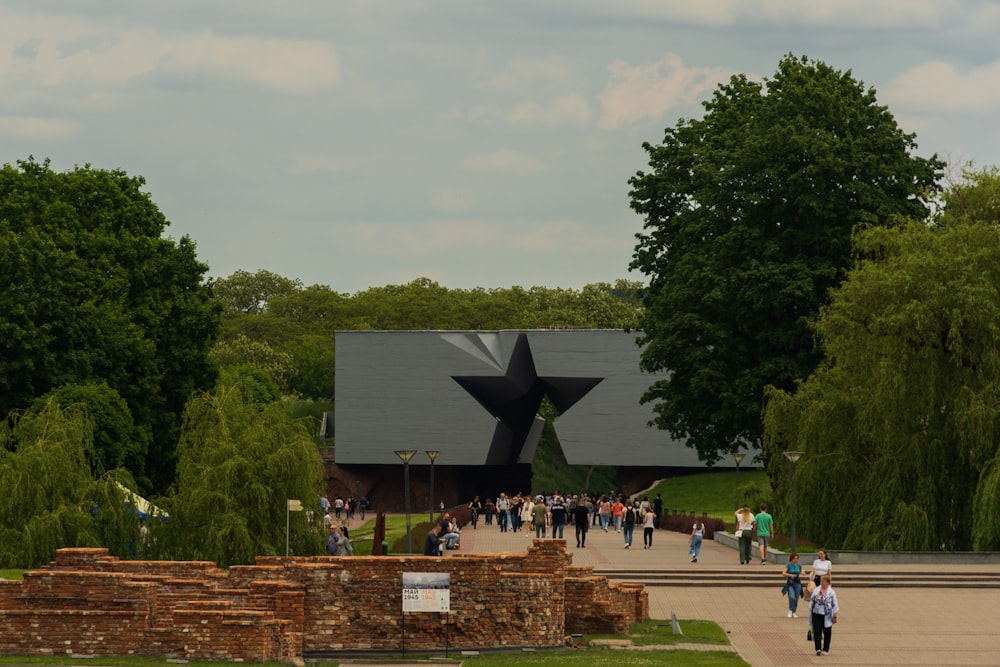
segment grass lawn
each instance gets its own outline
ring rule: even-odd
[[[650,490],[647,494],[651,500],[659,492],[662,496],[665,510],[693,511],[700,515],[704,512],[713,517],[722,518],[728,523],[733,521],[733,513],[737,507],[736,473],[735,469],[672,478],[662,482]],[[770,483],[765,472],[760,469],[751,469],[741,468],[739,473],[740,501],[746,500],[746,495],[754,489],[761,489],[769,496]]]

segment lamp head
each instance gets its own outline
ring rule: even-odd
[[[395,450],[394,454],[395,453],[404,464],[409,462],[414,456],[417,453],[416,450]]]

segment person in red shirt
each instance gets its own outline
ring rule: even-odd
[[[616,533],[620,533],[622,526],[622,518],[625,508],[624,504],[622,502],[620,497],[617,497],[612,505],[611,509]]]

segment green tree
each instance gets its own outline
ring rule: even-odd
[[[128,558],[134,554],[139,525],[137,515],[125,507],[123,491],[115,482],[131,483],[129,477],[111,474],[94,479],[90,464],[95,455],[93,448],[93,418],[79,403],[62,410],[55,400],[49,400],[37,410],[14,413],[0,428],[0,487],[5,490],[0,496],[0,567],[17,568],[35,568],[52,561],[58,548],[106,546],[113,555]]]
[[[220,374],[220,385],[229,386],[238,386],[245,400],[251,403],[264,404],[275,402],[281,399],[281,393],[279,387],[267,373],[258,366],[251,364],[228,367]]]
[[[63,173],[30,159],[0,168],[0,414],[23,408],[50,390],[71,383],[107,382],[127,403],[136,427],[145,432],[140,440],[150,442],[144,472],[143,485],[163,489],[173,480],[175,446],[184,404],[195,389],[212,385],[216,373],[206,356],[218,328],[219,306],[203,281],[206,266],[197,261],[194,245],[186,236],[177,241],[164,237],[167,221],[145,191],[143,178],[84,166]]]
[[[895,216],[926,217],[925,198],[932,196],[942,162],[913,156],[914,135],[902,132],[887,109],[877,103],[875,93],[851,77],[822,63],[788,55],[781,61],[774,77],[760,84],[740,74],[717,88],[701,119],[679,121],[658,145],[645,144],[651,170],[631,177],[631,207],[645,218],[631,266],[648,276],[649,284],[640,321],[643,370],[670,372],[651,386],[642,400],[654,403],[655,425],[688,442],[709,465],[739,447],[760,448],[762,399],[766,384],[788,390],[813,370],[821,357],[808,326],[852,262],[850,240],[853,228],[894,224]]]
[[[294,349],[293,364],[289,385],[295,395],[308,399],[331,399],[335,392],[335,356],[333,340],[317,335],[309,335]]]
[[[229,369],[251,365],[255,366],[265,373],[283,388],[287,388],[287,381],[292,372],[293,359],[291,354],[274,349],[267,339],[253,339],[242,333],[238,333],[234,338],[218,340],[210,353],[210,358],[215,361],[223,372]]]
[[[160,501],[170,515],[170,522],[156,527],[155,553],[161,557],[212,560],[223,566],[253,563],[257,555],[284,555],[287,538],[295,555],[316,555],[322,553],[326,538],[320,518],[301,512],[292,512],[290,537],[286,535],[286,500],[300,500],[307,509],[316,506],[323,486],[323,465],[306,425],[290,418],[281,402],[261,403],[246,400],[240,387],[221,384],[213,393],[197,395],[188,405],[178,452],[179,460],[176,493]]]
[[[794,448],[806,452],[797,467],[798,524],[813,541],[848,548],[879,550],[994,550],[1000,547],[1000,524],[996,517],[1000,428],[1000,221],[995,212],[986,220],[969,218],[967,207],[958,207],[934,226],[915,221],[893,229],[870,229],[857,235],[858,250],[865,258],[834,293],[815,327],[827,356],[814,374],[793,392],[771,389],[765,415],[765,450],[772,460],[770,473],[780,486],[776,498],[788,497],[788,466],[779,453]],[[946,202],[958,195],[988,195],[970,192],[971,183],[945,195]],[[829,511],[833,508],[856,508],[850,511]]]
[[[53,400],[64,408],[78,407],[92,421],[94,460],[90,462],[94,475],[99,476],[118,468],[125,468],[137,477],[143,473],[148,444],[149,432],[136,428],[127,404],[121,396],[105,382],[63,385],[35,401],[31,408],[32,412],[39,413]]]
[[[243,270],[238,270],[228,277],[216,279],[212,283],[213,294],[224,304],[224,314],[228,316],[239,314],[257,314],[265,311],[270,300],[276,297],[287,296],[302,288],[301,280],[287,278],[266,270],[260,270],[254,273]]]

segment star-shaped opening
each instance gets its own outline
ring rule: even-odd
[[[559,414],[563,414],[601,382],[604,378],[584,377],[538,377],[527,336],[521,332],[517,337],[504,376],[453,376],[454,380],[479,402],[497,421],[486,463],[496,465],[506,465],[531,462],[545,421],[537,414],[543,399],[547,396]]]

